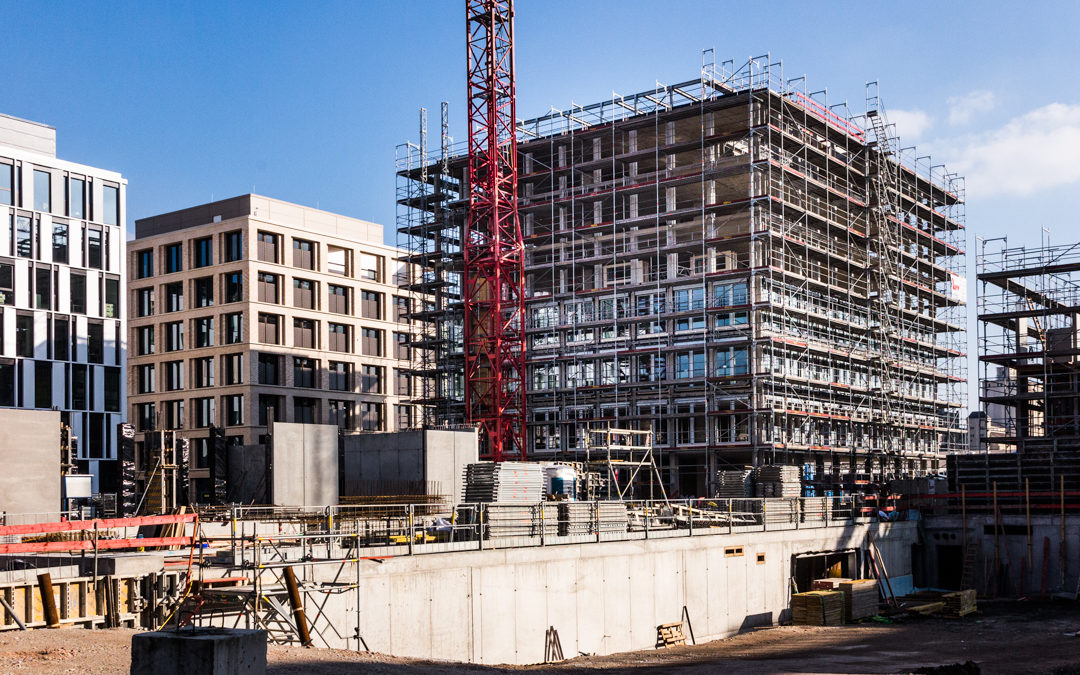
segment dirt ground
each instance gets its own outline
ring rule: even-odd
[[[913,619],[890,624],[872,623],[840,627],[781,627],[757,630],[727,639],[699,645],[604,656],[581,656],[558,664],[523,667],[492,667],[421,661],[345,651],[269,646],[267,671],[272,675],[323,675],[358,672],[386,675],[409,675],[453,673],[578,673],[594,675],[634,672],[642,675],[674,672],[690,675],[719,672],[758,673],[908,673],[919,669],[974,662],[983,673],[1080,673],[1080,636],[1070,635],[1080,631],[1080,605],[1068,602],[980,602],[980,612],[960,620],[939,618]],[[65,629],[0,633],[0,674],[69,675],[117,675],[128,673],[131,630],[92,631]],[[980,672],[970,667],[955,673]]]

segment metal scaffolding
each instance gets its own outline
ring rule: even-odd
[[[784,79],[782,65],[763,55],[740,64],[714,62],[707,51],[699,78],[585,106],[576,105],[518,124],[519,205],[526,246],[526,335],[529,453],[536,458],[581,459],[588,429],[615,427],[651,431],[658,463],[673,497],[711,494],[717,470],[724,467],[778,463],[811,465],[807,487],[817,493],[861,491],[877,481],[938,471],[945,453],[966,447],[966,391],[963,179],[897,145],[871,84],[865,114],[852,115],[845,104],[829,105],[824,92],[807,92],[804,78]],[[443,201],[446,209],[407,213],[399,228],[409,234],[412,220],[430,222],[443,214],[445,232],[461,232],[468,205]],[[399,191],[418,181],[422,166],[405,162],[398,166]],[[447,171],[463,177],[466,157],[452,148]],[[460,405],[450,404],[433,413],[438,420],[460,421]],[[451,373],[460,371],[451,348],[434,361]],[[433,321],[452,328],[458,320],[450,307]],[[432,245],[408,239],[411,252]]]

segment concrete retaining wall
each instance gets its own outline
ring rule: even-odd
[[[358,631],[368,649],[392,655],[494,664],[530,664],[544,661],[546,630],[556,628],[564,654],[604,654],[654,647],[657,625],[680,620],[685,605],[697,642],[720,638],[757,625],[772,624],[788,613],[793,555],[865,548],[871,531],[897,587],[911,586],[911,547],[917,536],[915,523],[901,522],[769,532],[724,534],[621,542],[565,545],[393,557],[383,561],[361,561],[360,567],[332,565],[297,567],[307,580],[345,581],[358,584],[356,591],[333,595],[307,592],[306,604],[327,602],[314,627],[329,639],[334,635],[324,624],[331,619],[342,636]],[[330,646],[357,649],[357,639],[329,640]],[[742,547],[741,556],[730,550]]]

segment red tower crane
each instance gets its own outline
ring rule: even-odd
[[[525,460],[524,246],[517,210],[517,155],[513,33],[513,0],[467,0],[469,213],[464,233],[464,275],[463,286],[466,419],[480,427],[482,457],[494,461]]]

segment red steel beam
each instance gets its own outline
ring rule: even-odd
[[[525,460],[525,358],[523,338],[525,310],[524,303],[524,246],[517,208],[517,185],[518,177],[513,33],[513,0],[467,0],[467,39],[469,146],[469,209],[464,238],[464,273],[463,286],[466,420],[480,427],[481,458],[497,461]]]
[[[165,515],[107,519],[79,520],[29,524],[9,525],[0,526],[0,536],[7,535],[29,534],[100,529],[104,529],[190,522],[195,521],[196,513]]]
[[[5,544],[0,544],[0,554],[17,553],[62,552],[71,551],[91,551],[95,549],[94,542],[89,540],[36,542]],[[96,548],[98,550],[166,546],[191,546],[193,537],[155,537],[148,538],[106,539],[98,540]]]

